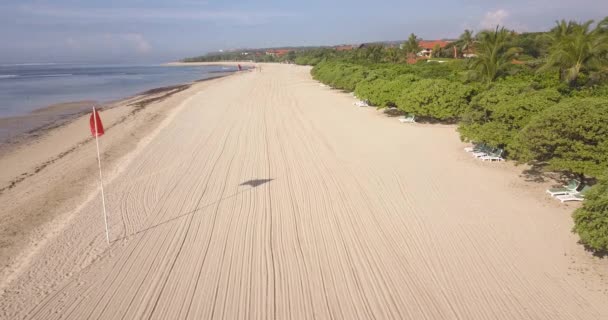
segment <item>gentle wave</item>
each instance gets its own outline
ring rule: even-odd
[[[46,74],[33,76],[36,77],[58,77],[67,76],[71,76],[74,74],[65,73],[67,74]]]
[[[59,65],[59,63],[18,63],[16,64],[1,64],[0,66],[4,67],[17,66],[42,66],[55,65]]]
[[[63,77],[72,76],[75,74],[65,73],[63,74],[25,74],[19,75],[16,77],[25,78],[34,78],[53,77]]]
[[[13,78],[17,77],[24,78],[29,78],[48,77],[58,77],[73,76],[73,74],[66,73],[64,74],[52,74],[32,75],[26,75],[28,74],[20,75],[11,75],[13,74],[7,75],[0,75],[0,79]]]

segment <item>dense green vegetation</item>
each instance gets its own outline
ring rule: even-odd
[[[524,151],[522,158],[529,161],[535,161],[547,164],[549,169],[556,171],[562,171],[577,174],[582,177],[587,176],[596,177],[600,175],[606,170],[608,163],[608,99],[604,98],[571,98],[549,107],[545,107],[542,111],[537,113],[523,129],[518,137],[519,143]]]
[[[434,119],[442,121],[452,121],[457,120],[469,103],[475,91],[471,86],[443,79],[423,79],[412,84],[409,90],[403,91],[397,99],[397,104],[405,113],[414,114],[419,117]]]
[[[365,80],[358,83],[355,89],[355,95],[359,97],[364,97],[363,99],[368,101],[373,105],[381,107],[397,107],[397,100],[402,92],[406,91],[415,81],[420,79],[416,76],[411,74],[407,74],[391,77],[387,74],[379,73],[368,74],[368,76]]]
[[[413,114],[424,121],[458,122],[461,138],[466,141],[473,141],[503,148],[510,159],[530,164],[569,176],[574,175],[585,181],[592,181],[608,169],[608,18],[592,27],[592,23],[559,22],[550,32],[518,35],[503,28],[481,32],[474,36],[468,29],[458,41],[441,50],[436,50],[435,56],[449,56],[454,46],[461,52],[475,52],[478,57],[471,59],[444,59],[444,64],[424,61],[409,65],[404,63],[409,55],[418,50],[413,33],[401,49],[370,46],[348,52],[326,50],[314,50],[297,54],[296,63],[314,65],[312,72],[314,78],[335,88],[356,92],[356,96],[379,108],[395,107],[404,113]],[[575,215],[575,231],[580,234],[582,242],[597,251],[608,250],[608,183],[605,178],[589,196],[584,205]]]
[[[464,139],[474,141],[481,141],[505,149],[509,157],[517,160],[521,158],[522,148],[519,137],[522,129],[528,125],[532,116],[554,105],[562,99],[561,95],[555,88],[544,88],[537,90],[531,87],[528,83],[520,81],[502,81],[484,89],[474,97],[461,117],[459,131]]]
[[[600,254],[608,254],[608,172],[600,179],[598,184],[591,189],[587,195],[582,207],[576,210],[573,215],[575,223],[573,231],[579,234],[581,241],[590,249]]]
[[[608,50],[608,17],[602,21],[593,29],[591,29],[592,20],[582,24],[564,21],[558,22],[558,26],[549,33],[551,41],[546,67],[558,67],[560,79],[566,80],[572,86],[576,86],[579,76],[582,72],[595,70],[601,68],[606,58],[606,53]]]
[[[583,23],[560,21],[551,31],[519,34],[500,27],[475,33],[467,29],[459,39],[442,48],[434,47],[433,59],[416,61],[416,54],[420,49],[417,36],[413,34],[400,46],[393,45],[368,44],[352,50],[337,50],[330,48],[297,48],[282,57],[252,56],[257,61],[289,61],[297,64],[314,66],[311,72],[314,78],[335,88],[354,92],[357,97],[379,108],[395,107],[404,114],[415,114],[420,121],[457,123],[462,140],[483,143],[504,149],[507,157],[513,160],[578,178],[588,182],[608,171],[608,17],[599,23],[587,22]],[[574,229],[589,248],[598,251],[608,251],[608,177],[603,177],[574,216],[576,224]],[[206,61],[243,59],[243,55],[235,54],[203,57]],[[462,59],[465,55],[476,54],[472,59]],[[459,59],[453,59],[456,51]]]
[[[497,28],[493,31],[482,31],[477,36],[478,42],[476,48],[478,57],[472,60],[472,76],[486,82],[491,82],[495,81],[497,77],[501,76],[507,73],[512,64],[512,62],[522,50],[517,47],[513,47],[511,43],[512,42],[513,34],[505,28]]]

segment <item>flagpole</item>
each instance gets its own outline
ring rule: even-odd
[[[107,243],[110,244],[109,237],[106,208],[105,203],[105,198],[103,184],[102,173],[99,148],[98,137],[97,115],[94,105],[93,108],[93,112],[95,131],[95,136],[97,151],[99,174],[101,194],[103,210],[104,219]]]

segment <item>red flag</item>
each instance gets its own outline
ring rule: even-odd
[[[103,125],[99,116],[99,114],[95,108],[94,109],[94,110],[90,117],[90,127],[91,133],[94,137],[98,137],[103,135],[104,134],[104,130]]]

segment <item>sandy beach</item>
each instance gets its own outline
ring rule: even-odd
[[[246,72],[157,93],[100,112],[107,131],[101,140],[111,244],[107,246],[98,185],[95,145],[90,136],[87,116],[51,130],[0,157],[0,222],[0,319],[608,319],[608,261],[587,253],[571,232],[573,204],[560,204],[543,192],[553,181],[537,182],[511,163],[488,163],[475,160],[464,151],[454,125],[404,124],[372,108],[355,108],[352,95],[323,87],[311,78],[309,66],[266,64],[261,71]]]

